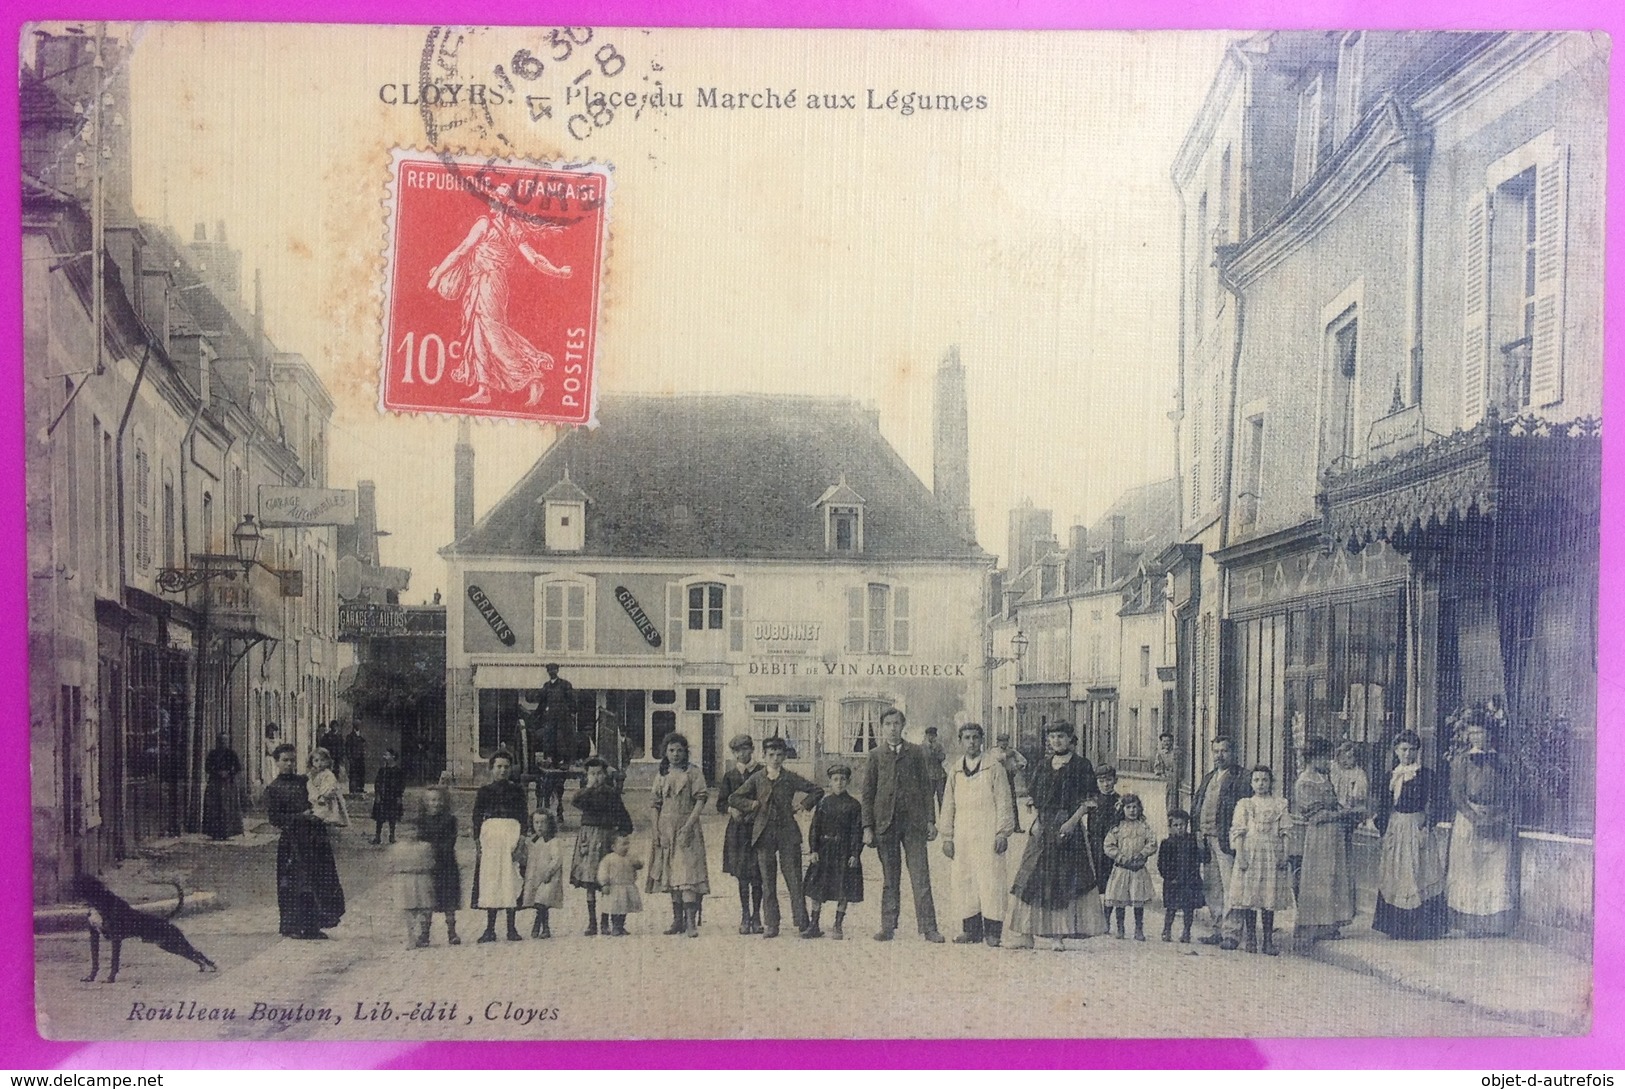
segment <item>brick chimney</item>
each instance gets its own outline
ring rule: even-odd
[[[970,501],[968,454],[968,413],[965,377],[957,346],[949,346],[937,371],[934,406],[933,437],[933,490],[942,505],[951,511],[956,524],[967,540],[974,541],[976,536],[974,514]]]
[[[473,527],[475,520],[474,479],[474,452],[471,442],[469,421],[465,418],[459,418],[454,458],[454,540],[460,541]]]
[[[375,567],[379,566],[379,547],[375,483],[369,479],[357,482],[356,509],[356,536],[355,551],[358,560],[365,565]]]
[[[1112,584],[1119,576],[1118,568],[1124,556],[1126,539],[1125,534],[1126,518],[1122,515],[1112,515],[1108,520],[1108,539],[1105,549],[1104,572],[1104,581],[1106,585]]]
[[[1069,537],[1066,558],[1066,587],[1069,592],[1092,587],[1093,577],[1089,564],[1087,527],[1082,525],[1072,525],[1069,530]]]

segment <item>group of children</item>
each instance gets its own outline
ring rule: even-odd
[[[863,834],[859,801],[848,793],[852,772],[845,764],[829,767],[827,791],[784,767],[784,741],[769,737],[757,762],[753,739],[741,734],[729,744],[735,762],[720,776],[715,808],[730,815],[723,847],[723,870],[737,882],[741,935],[777,936],[780,920],[777,885],[782,877],[800,937],[823,938],[822,905],[835,904],[829,936],[840,941],[848,907],[863,900]],[[503,751],[491,758],[491,780],[475,794],[473,835],[478,845],[472,906],[488,913],[482,942],[496,941],[498,913],[506,913],[507,941],[522,940],[514,918],[519,910],[535,910],[531,938],[552,938],[550,913],[563,907],[565,881],[586,893],[587,936],[627,936],[626,917],[644,910],[638,877],[645,864],[630,857],[631,817],[604,761],[592,758],[585,765],[585,784],[572,801],[582,821],[572,844],[563,843],[554,814],[542,809],[528,814],[528,834],[519,834],[517,822],[526,809],[524,791],[510,778],[514,761]],[[1115,771],[1102,767],[1089,821],[1108,930],[1123,938],[1132,912],[1134,940],[1145,941],[1144,909],[1156,896],[1149,868],[1154,858],[1164,909],[1162,941],[1172,942],[1175,919],[1183,922],[1179,942],[1190,943],[1194,912],[1209,903],[1203,873],[1207,848],[1194,832],[1191,814],[1176,808],[1168,813],[1168,836],[1158,841],[1137,794],[1115,794]],[[1293,905],[1291,815],[1267,765],[1250,771],[1251,794],[1236,802],[1229,841],[1235,852],[1222,906],[1243,924],[1246,950],[1275,956],[1274,914]],[[686,738],[669,736],[650,802],[655,816],[646,892],[670,895],[673,919],[667,934],[697,936],[704,896],[710,892],[699,816],[711,792],[690,762]],[[412,946],[427,946],[433,913],[445,914],[448,944],[460,944],[454,915],[461,905],[461,874],[455,848],[458,830],[443,787],[427,791],[413,838],[391,849]],[[796,800],[812,813],[803,872],[801,832],[793,816]]]

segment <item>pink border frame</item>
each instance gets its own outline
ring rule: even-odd
[[[1578,1039],[1058,1041],[696,1042],[437,1044],[320,1043],[276,1044],[55,1043],[34,1035],[32,932],[28,883],[8,880],[0,889],[0,1068],[188,1069],[249,1068],[895,1067],[1173,1068],[1432,1068],[1575,1071],[1625,1068],[1621,1007],[1625,984],[1625,914],[1619,902],[1625,839],[1608,835],[1598,841],[1594,1021],[1592,1036]],[[983,0],[831,0],[815,7],[746,0],[546,0],[526,13],[526,22],[635,26],[1094,29],[1432,28],[1625,30],[1625,11],[1613,0],[1547,0],[1537,5],[1505,0],[1367,0],[1360,4],[1327,0],[1234,0],[1196,5],[1186,0],[1144,0],[1134,5],[1081,5],[1063,0],[1027,0],[1019,5]],[[25,600],[27,591],[21,383],[14,377],[0,388],[0,599],[10,623],[0,624],[0,721],[12,723],[0,753],[0,821],[13,832],[0,838],[0,874],[31,874],[29,827]],[[512,14],[472,0],[277,0],[273,5],[242,0],[38,0],[21,5],[32,18],[445,23],[513,22]],[[5,289],[0,342],[21,345],[17,96],[0,95],[0,140],[8,149],[0,168],[0,185],[15,196],[0,202],[0,284]],[[1616,77],[1609,88],[1615,135],[1609,145],[1606,367],[1621,371],[1619,346],[1625,310],[1622,179],[1625,163],[1617,130],[1625,121],[1625,86]],[[1625,452],[1617,428],[1604,433],[1603,602],[1625,598],[1625,543],[1621,539]],[[1625,610],[1604,609],[1601,618],[1600,719],[1614,721],[1625,690]],[[1598,778],[1610,785],[1625,772],[1625,748],[1611,730],[1599,730]],[[1625,821],[1625,797],[1613,789],[1600,789],[1598,826],[1617,830]],[[3,15],[3,47],[14,71],[23,13],[10,9]],[[1625,407],[1619,382],[1609,381],[1604,395],[1610,421]]]

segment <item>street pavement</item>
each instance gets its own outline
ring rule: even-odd
[[[194,837],[163,844],[109,876],[109,883],[133,899],[173,896],[165,878],[214,893],[215,909],[177,918],[191,940],[221,966],[219,974],[198,974],[189,963],[141,943],[127,943],[118,983],[85,983],[89,944],[83,930],[36,936],[40,1034],[55,1039],[341,1040],[686,1038],[1217,1037],[1560,1034],[1586,1031],[1590,966],[1516,941],[1495,950],[1479,942],[1392,943],[1357,922],[1346,941],[1324,944],[1313,957],[1255,955],[1159,941],[1160,909],[1147,909],[1148,943],[1104,937],[1069,943],[1065,952],[927,944],[913,932],[912,900],[904,890],[903,927],[891,943],[874,942],[880,892],[878,861],[865,855],[866,899],[848,913],[845,941],[799,939],[789,925],[777,940],[739,936],[734,880],[720,871],[721,816],[703,823],[714,881],[700,938],[666,937],[670,900],[646,893],[644,913],[629,918],[629,938],[584,937],[585,897],[569,888],[549,941],[529,940],[530,912],[519,916],[524,942],[476,945],[484,914],[464,909],[458,920],[465,945],[448,948],[440,917],[429,949],[409,949],[387,869],[387,850],[370,845],[370,821],[334,836],[350,910],[327,942],[298,942],[278,937],[274,879],[275,834],[255,821],[244,839],[217,845]],[[933,844],[932,873],[942,930],[957,932],[947,888],[948,863]],[[465,886],[470,875],[474,845],[467,835],[470,792],[457,792]],[[647,829],[639,829],[632,855],[647,856]],[[1533,988],[1524,968],[1539,964]]]

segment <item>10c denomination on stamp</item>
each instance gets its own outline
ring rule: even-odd
[[[396,150],[391,160],[380,405],[393,411],[467,414],[577,424],[591,423],[594,408],[597,317],[607,224],[608,168],[597,164],[562,165]]]

